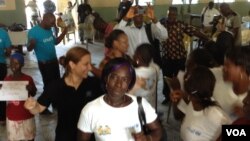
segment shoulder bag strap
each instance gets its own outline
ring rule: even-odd
[[[145,27],[146,34],[149,41],[152,46],[154,42],[154,40],[152,35],[151,24],[146,24]]]
[[[141,126],[141,127],[145,134],[147,132],[146,128],[145,124],[146,126],[146,119],[145,114],[142,104],[141,100],[142,102],[142,97],[137,96],[139,97],[137,97],[138,109],[138,113]]]

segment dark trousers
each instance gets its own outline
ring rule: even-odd
[[[186,58],[173,60],[174,59],[168,59],[162,58],[163,67],[162,68],[163,76],[166,76],[170,78],[175,77],[176,77],[179,71],[182,70],[184,71],[185,69]],[[166,84],[164,80],[163,83],[164,81],[163,94],[164,95],[166,100],[169,101],[170,99],[169,95],[170,91],[170,89],[167,83]]]
[[[39,69],[41,73],[44,86],[44,88],[51,82],[60,78],[59,64],[57,59],[53,60],[44,62],[38,61],[38,63]]]
[[[0,101],[0,121],[5,121],[6,119],[6,102],[4,101]],[[3,63],[0,63],[0,81],[3,81],[7,74],[7,65]]]
[[[56,59],[54,60],[44,62],[38,61],[39,70],[40,70],[42,77],[44,86],[44,90],[46,86],[48,86],[49,83],[60,78],[60,73],[58,60]],[[56,106],[54,103],[52,104],[53,108],[56,108]]]

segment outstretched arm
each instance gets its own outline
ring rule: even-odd
[[[67,33],[68,31],[68,27],[65,27],[63,31],[56,39],[56,45],[60,43],[63,39]]]
[[[198,30],[197,29],[194,33],[194,35],[202,39],[203,40],[207,41],[210,40],[208,36],[207,36],[203,33]]]
[[[29,113],[36,114],[43,112],[46,108],[45,106],[39,104],[33,97],[29,97],[25,102],[24,107],[28,110],[31,112]]]
[[[35,47],[36,42],[35,39],[30,39],[28,44],[27,49],[28,51],[32,51]]]
[[[90,141],[92,133],[89,133],[83,132],[78,129],[77,141]]]
[[[178,105],[183,97],[184,94],[183,93],[181,90],[173,90],[170,95],[170,98],[172,102],[173,111],[174,115],[174,118],[177,120],[181,120],[183,119],[185,115],[178,107]]]
[[[75,2],[72,7],[73,9],[77,3],[77,0],[75,0]]]

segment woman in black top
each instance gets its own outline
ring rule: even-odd
[[[56,136],[55,141],[75,141],[77,136],[77,124],[80,114],[82,108],[90,101],[94,99],[103,93],[99,84],[99,79],[88,76],[88,72],[92,69],[91,66],[91,57],[89,52],[85,49],[81,47],[74,47],[69,50],[66,55],[65,60],[65,72],[64,77],[51,83],[46,87],[44,91],[37,101],[33,98],[30,97],[25,104],[25,108],[29,110],[34,114],[39,113],[43,111],[52,103],[57,104],[58,116],[58,120],[56,130]]]

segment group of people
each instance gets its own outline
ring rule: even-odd
[[[42,19],[41,14],[41,11],[40,11],[36,0],[30,0],[25,6],[27,10],[26,13],[30,16],[28,17],[29,19],[27,20],[30,20],[30,23],[29,23],[31,26],[32,27],[40,23],[41,19]],[[42,13],[54,13],[56,11],[56,7],[54,2],[50,0],[45,0],[43,3],[44,11]]]
[[[28,51],[34,51],[38,61],[38,66],[41,73],[44,86],[43,94],[36,99],[32,98],[36,93],[36,88],[31,76],[23,73],[21,69],[24,64],[24,57],[16,52],[10,56],[10,68],[13,73],[6,77],[7,69],[5,54],[10,54],[11,44],[8,35],[4,30],[0,30],[0,53],[1,80],[12,81],[28,81],[27,89],[30,97],[25,101],[9,101],[7,105],[7,117],[4,114],[3,122],[7,118],[8,140],[35,140],[35,128],[34,115],[45,111],[51,103],[57,110],[58,118],[55,141],[67,141],[71,140],[88,141],[96,140],[103,141],[131,140],[140,141],[159,141],[163,139],[164,131],[157,115],[156,102],[156,93],[160,67],[164,76],[171,78],[173,82],[178,78],[180,82],[172,83],[165,85],[165,99],[173,103],[175,118],[183,120],[180,131],[183,140],[220,140],[221,125],[228,124],[249,124],[249,112],[250,94],[249,90],[250,78],[249,73],[250,47],[239,47],[238,40],[237,14],[231,10],[228,4],[222,3],[220,7],[221,13],[228,21],[220,29],[220,35],[229,35],[232,39],[231,46],[221,49],[223,60],[215,55],[213,46],[206,45],[205,49],[194,50],[188,57],[182,40],[185,33],[191,36],[197,36],[208,41],[207,36],[192,26],[177,20],[177,7],[170,7],[167,20],[161,23],[156,18],[153,8],[149,3],[145,9],[139,6],[131,6],[105,40],[105,53],[103,59],[98,67],[91,64],[91,53],[82,47],[76,46],[68,50],[63,61],[65,72],[61,79],[55,46],[63,39],[68,30],[67,25],[59,36],[55,37],[51,29],[55,26],[56,19],[54,14],[50,12],[45,13],[40,23],[28,31]],[[143,97],[142,103],[146,119],[146,127],[150,132],[145,134],[138,113],[138,105],[137,96]],[[161,64],[157,67],[155,53],[159,51],[155,47],[155,40],[163,42]],[[219,46],[220,36],[218,36],[215,46]],[[203,11],[205,19],[205,13],[211,9],[210,6]],[[144,16],[148,19],[150,23],[144,24]],[[67,9],[69,13],[72,9],[72,2]],[[95,76],[88,76],[91,71]],[[172,86],[179,83],[180,87]],[[180,77],[180,70],[184,71]],[[14,113],[20,113],[18,117]]]
[[[249,65],[249,55],[250,47],[237,47],[226,50],[225,59],[224,64],[218,64],[209,50],[205,49],[197,49],[190,53],[187,61],[185,73],[178,73],[178,79],[173,79],[171,83],[172,88],[171,97],[173,104],[174,117],[182,122],[180,132],[182,140],[220,140],[221,138],[222,125],[229,125],[233,124],[240,125],[249,125],[249,108],[247,102],[249,102],[249,97],[247,96],[249,92],[249,77],[248,73]]]

